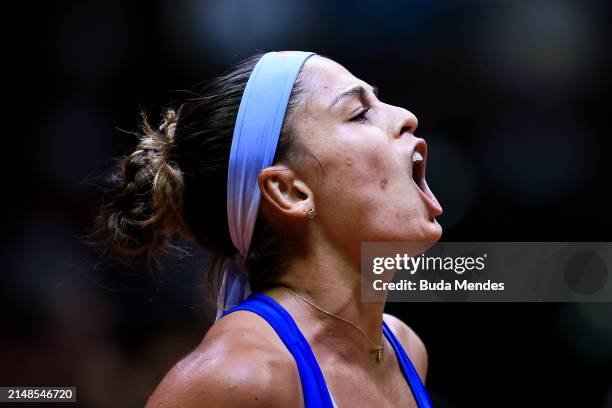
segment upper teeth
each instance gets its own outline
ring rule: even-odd
[[[423,159],[422,155],[418,152],[416,150],[413,154],[413,162],[422,161]]]

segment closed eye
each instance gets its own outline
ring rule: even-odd
[[[357,115],[353,116],[350,120],[352,122],[365,122],[367,119],[366,115],[370,109],[369,107],[363,107],[363,108]]]

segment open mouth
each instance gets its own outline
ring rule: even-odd
[[[427,151],[427,146],[424,141],[422,141],[416,145],[412,155],[412,177],[414,182],[419,189],[429,205],[433,213],[433,216],[437,216],[443,213],[442,208],[434,195],[429,188],[425,179]]]

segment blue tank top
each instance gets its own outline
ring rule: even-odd
[[[295,359],[300,377],[305,405],[306,408],[332,408],[336,406],[319,366],[306,338],[301,333],[291,316],[281,305],[270,297],[261,293],[253,293],[240,304],[226,311],[223,316],[238,310],[246,310],[257,314],[267,321],[276,332]],[[431,403],[419,375],[397,339],[383,320],[383,332],[389,342],[393,347],[402,371],[410,387],[419,408],[431,408]]]

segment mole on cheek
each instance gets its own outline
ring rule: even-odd
[[[388,181],[388,179],[384,178],[386,179],[382,179],[379,183],[380,188],[383,192],[386,189]]]
[[[345,160],[345,164],[350,167],[351,166],[353,165],[353,160],[350,158],[346,158]]]

